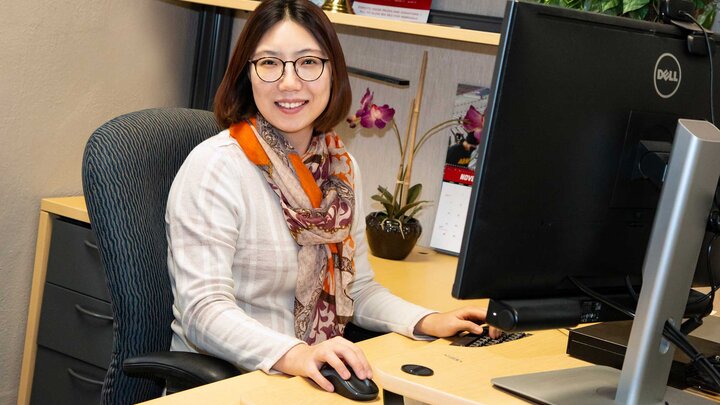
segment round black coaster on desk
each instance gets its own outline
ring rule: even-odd
[[[431,376],[434,374],[433,370],[427,367],[421,365],[413,364],[406,364],[401,366],[401,370],[409,374],[420,376]]]

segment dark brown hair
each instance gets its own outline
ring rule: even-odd
[[[224,77],[217,91],[214,102],[214,114],[221,127],[226,128],[233,124],[256,114],[258,110],[255,104],[248,70],[250,65],[249,61],[263,35],[279,22],[289,19],[303,27],[312,35],[330,60],[332,74],[330,98],[324,112],[314,121],[314,129],[321,132],[327,132],[346,118],[351,104],[351,92],[344,55],[336,33],[330,21],[321,8],[306,0],[264,0],[251,14],[240,35]]]

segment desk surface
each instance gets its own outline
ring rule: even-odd
[[[431,343],[415,341],[396,334],[389,334],[359,343],[374,368],[374,379],[381,387],[416,392],[424,401],[447,404],[447,398],[439,399],[441,393],[451,392],[460,403],[474,403],[467,401],[478,400],[482,403],[525,403],[493,388],[489,381],[496,376],[586,365],[587,363],[565,356],[566,334],[559,331],[542,331],[522,340],[486,348],[467,348],[451,346],[447,340],[441,339]],[[254,372],[148,402],[153,405],[210,403],[217,404],[273,405],[278,404],[316,405],[331,404],[357,404],[336,394],[324,392],[307,379]],[[377,280],[399,296],[422,305],[439,310],[447,310],[465,305],[485,305],[485,300],[461,301],[452,298],[450,293],[457,261],[455,257],[444,255],[423,248],[415,250],[405,261],[392,261],[371,257]],[[415,377],[418,381],[398,379],[403,376],[398,366],[411,362],[424,364],[437,371],[431,380]],[[460,367],[473,375],[471,379],[457,379],[453,370]],[[373,403],[383,403],[379,397]]]
[[[490,380],[500,376],[582,366],[588,364],[565,355],[567,335],[564,331],[552,330],[534,333],[525,339],[485,348],[467,348],[450,346],[447,340],[441,339],[431,342],[414,341],[396,334],[390,334],[358,343],[374,367],[374,380],[382,387],[391,391],[410,393],[410,397],[437,404],[520,404],[525,402],[492,387]],[[153,405],[210,403],[215,404],[278,405],[295,404],[299,405],[358,404],[335,394],[324,392],[307,379],[280,375],[266,375],[260,371],[247,374],[147,402]],[[420,248],[415,250],[405,261],[393,261],[371,257],[370,261],[376,273],[376,280],[400,297],[427,307],[443,311],[466,305],[486,305],[484,300],[460,301],[452,298],[450,292],[457,262],[456,258]],[[66,216],[88,222],[83,197],[43,199],[41,208],[44,212]],[[398,369],[405,363],[418,363],[434,368],[434,377],[414,377],[403,373]],[[383,401],[379,398],[370,404],[379,404]]]
[[[487,306],[487,300],[457,300],[451,296],[451,291],[454,280],[458,257],[442,254],[426,248],[416,248],[405,260],[401,261],[388,260],[370,256],[371,265],[375,273],[375,279],[396,295],[402,298],[422,306],[439,311],[446,311],[469,305]]]
[[[539,332],[521,340],[484,348],[470,348],[451,346],[448,340],[440,339],[431,343],[415,341],[396,334],[390,334],[358,343],[373,364],[375,381],[382,387],[391,391],[412,392],[414,397],[433,404],[525,404],[528,403],[494,388],[489,381],[495,377],[522,373],[583,366],[588,364],[565,355],[566,334],[557,330]],[[322,391],[307,379],[275,375],[270,377],[261,372],[255,372],[147,402],[148,405],[187,405],[201,403],[257,405],[304,405],[357,404],[338,395]],[[409,377],[400,371],[400,366],[408,363],[420,363],[433,369],[436,374],[431,377]],[[369,404],[381,404],[383,399],[379,398]],[[459,379],[458,375],[473,376]]]
[[[41,200],[41,211],[50,213],[77,220],[82,222],[89,223],[89,219],[86,204],[83,196],[76,196],[74,197],[45,198]]]
[[[205,403],[223,404],[357,404],[338,395],[324,392],[307,379],[280,375],[267,375],[262,372],[254,372],[147,402],[152,405],[175,404],[195,404],[201,401]],[[370,262],[376,274],[375,279],[385,286],[396,295],[420,305],[440,311],[444,311],[467,305],[486,305],[486,300],[476,300],[462,301],[452,298],[451,291],[457,261],[456,257],[441,254],[425,248],[417,248],[404,261],[393,261],[370,256]],[[388,334],[381,337],[360,342],[359,345],[373,364],[378,359],[388,358],[398,353],[428,345],[427,342],[414,341],[396,334]],[[379,399],[372,403],[383,403]]]

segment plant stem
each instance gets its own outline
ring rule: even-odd
[[[414,151],[417,152],[425,142],[430,137],[435,134],[448,127],[453,126],[453,124],[456,124],[460,121],[457,119],[450,119],[452,120],[447,120],[436,125],[429,130],[423,135],[415,146]]]
[[[407,189],[408,191],[412,170],[415,144],[418,121],[423,94],[424,82],[426,73],[428,58],[428,52],[424,50],[420,71],[420,77],[418,81],[418,86],[410,124],[410,135],[409,142],[405,146],[408,151],[407,164],[403,181],[403,192],[401,196],[401,201],[400,206],[403,207],[407,202]]]
[[[409,141],[410,133],[410,127],[408,126],[405,137],[405,148],[401,148],[401,157],[397,176],[396,177],[396,181],[395,188],[393,196],[393,203],[396,203],[402,200],[403,190],[404,192],[405,167],[405,163],[407,151],[407,146]],[[415,105],[415,100],[413,99],[410,105],[410,113],[409,122],[412,118],[414,105]]]
[[[397,140],[400,153],[402,154],[403,152],[402,144],[399,132],[399,130],[395,121],[394,118],[391,120],[392,124],[392,128],[395,134]]]

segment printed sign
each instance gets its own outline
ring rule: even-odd
[[[357,0],[353,2],[353,11],[358,15],[363,15],[381,18],[405,21],[425,23],[427,22],[431,5],[431,0]]]

